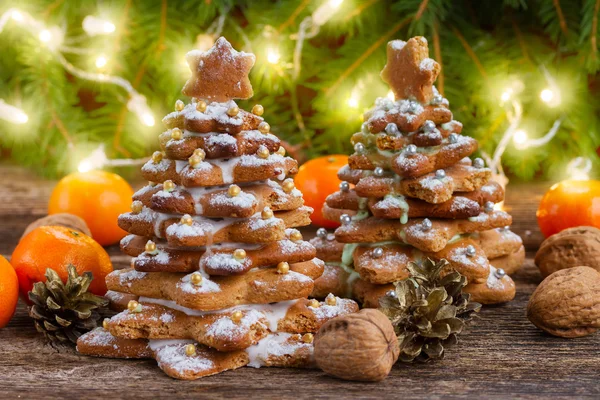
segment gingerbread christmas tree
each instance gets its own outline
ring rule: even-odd
[[[396,99],[379,98],[373,108],[365,113],[361,131],[352,136],[355,153],[350,156],[348,165],[339,171],[340,191],[328,197],[323,212],[327,219],[342,221],[334,236],[321,229],[312,243],[318,248],[318,256],[327,262],[326,273],[317,283],[321,293],[350,293],[367,307],[378,307],[380,298],[393,289],[392,283],[408,277],[407,265],[411,262],[420,263],[429,258],[435,261],[445,259],[449,261],[448,269],[454,269],[468,278],[466,290],[476,302],[487,304],[510,301],[515,295],[514,283],[509,276],[520,267],[524,259],[524,250],[520,237],[510,231],[511,216],[494,205],[504,199],[504,189],[491,179],[491,172],[480,158],[470,158],[477,149],[477,141],[462,134],[462,124],[454,120],[447,101],[433,85],[440,71],[440,65],[430,58],[426,38],[416,37],[405,42],[398,40],[387,43],[387,63],[380,76],[392,89]]]
[[[114,272],[106,278],[112,307],[123,311],[103,323],[103,327],[80,337],[78,351],[89,355],[130,358],[155,358],[160,368],[174,378],[193,379],[244,366],[312,366],[312,336],[324,322],[336,316],[356,311],[357,303],[330,295],[322,302],[308,299],[324,269],[323,262],[315,258],[316,250],[296,228],[309,224],[311,209],[303,205],[302,195],[290,177],[297,172],[297,162],[289,157],[263,117],[263,106],[255,105],[250,113],[240,109],[233,99],[248,99],[253,93],[247,74],[254,64],[255,55],[235,51],[223,37],[207,52],[193,51],[187,54],[192,74],[182,92],[193,99],[188,105],[178,100],[173,111],[162,120],[168,129],[160,136],[160,149],[142,169],[142,174],[150,183],[135,194],[131,212],[120,216],[119,225],[131,234],[121,241],[122,250],[133,257],[131,268]]]

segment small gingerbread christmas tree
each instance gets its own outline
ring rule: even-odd
[[[192,74],[182,91],[193,98],[189,105],[177,100],[174,111],[162,119],[168,129],[160,137],[161,148],[142,169],[142,174],[150,183],[135,194],[131,212],[120,216],[119,225],[131,234],[120,242],[124,252],[134,257],[131,269],[115,271],[106,278],[113,307],[124,311],[104,322],[104,327],[81,337],[77,348],[84,354],[113,357],[155,358],[160,368],[174,378],[193,379],[244,366],[312,366],[312,336],[324,322],[336,316],[356,311],[357,303],[330,295],[322,302],[307,299],[314,287],[314,282],[323,272],[323,262],[315,258],[316,250],[296,228],[309,224],[311,209],[303,205],[302,195],[289,176],[297,172],[297,161],[287,157],[279,139],[270,132],[270,126],[263,118],[263,106],[255,105],[250,113],[240,109],[233,99],[247,99],[253,94],[248,75],[254,63],[255,55],[235,51],[225,38],[220,38],[208,52],[193,51],[187,54]]]
[[[486,304],[509,301],[515,296],[515,285],[508,275],[516,271],[524,260],[524,250],[521,239],[509,230],[512,219],[506,212],[495,209],[495,203],[503,201],[504,189],[491,179],[491,172],[480,158],[469,158],[477,149],[477,141],[461,134],[463,125],[453,119],[448,100],[442,97],[433,85],[440,71],[440,65],[429,57],[427,40],[421,36],[405,41],[396,40],[388,43],[386,64],[380,76],[392,89],[396,99],[379,98],[373,108],[365,113],[362,130],[352,136],[355,153],[349,157],[349,164],[337,173],[341,180],[340,191],[328,197],[323,212],[328,219],[341,221],[342,226],[332,235],[321,229],[312,243],[318,248],[318,256],[327,262],[327,273],[316,283],[322,292],[351,293],[367,307],[379,307],[380,299],[388,293],[394,295],[392,283],[409,277],[407,266],[412,262],[420,263],[428,259],[449,261],[448,273],[452,268],[468,278],[465,291],[471,294],[474,301]]]

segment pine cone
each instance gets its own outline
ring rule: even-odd
[[[436,264],[432,259],[428,259],[420,265],[412,262],[408,267],[411,277],[395,283],[395,290],[390,292],[380,300],[380,310],[390,318],[398,337],[400,348],[400,360],[410,362],[416,359],[423,361],[434,359],[443,358],[445,346],[457,343],[457,336],[474,313],[480,310],[482,304],[470,302],[470,295],[461,291],[467,283],[467,279],[456,271],[440,276],[440,272],[449,265],[448,261],[442,259]]]
[[[34,303],[29,309],[29,315],[33,318],[37,330],[54,343],[71,341],[75,344],[79,336],[97,327],[101,317],[97,309],[108,305],[108,299],[86,292],[93,278],[91,271],[79,276],[74,265],[68,265],[68,279],[65,286],[58,274],[49,267],[46,271],[47,282],[36,282],[32,291],[28,293],[30,301]]]

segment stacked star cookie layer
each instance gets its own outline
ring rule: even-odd
[[[461,134],[463,124],[454,120],[447,100],[440,95],[433,84],[439,72],[440,66],[428,56],[428,46],[425,38],[417,37],[405,42],[399,40],[388,43],[387,51],[388,59],[381,78],[390,85],[396,99],[379,98],[373,108],[365,113],[362,130],[352,136],[355,153],[349,157],[349,164],[339,171],[340,191],[329,196],[323,210],[325,218],[342,221],[334,236],[321,229],[311,242],[317,249],[318,256],[326,262],[326,271],[316,284],[315,296],[322,296],[330,292],[341,294],[350,293],[366,307],[378,307],[380,298],[393,288],[392,282],[408,278],[407,264],[411,262],[420,262],[427,258],[448,260],[451,268],[466,276],[469,283],[465,291],[472,294],[472,300],[486,304],[510,301],[515,296],[515,286],[509,275],[520,267],[524,259],[524,250],[520,237],[510,231],[511,215],[494,207],[505,198],[503,188],[491,179],[491,172],[480,158],[472,160],[471,156],[477,149],[477,141]]]
[[[122,250],[133,257],[131,268],[112,272],[106,280],[112,307],[120,313],[104,322],[103,327],[80,337],[77,350],[88,355],[129,358],[154,358],[168,375],[182,379],[193,379],[244,366],[312,366],[312,336],[328,319],[358,310],[355,302],[330,295],[322,302],[307,299],[314,287],[314,281],[322,275],[324,263],[316,258],[316,250],[296,228],[309,224],[311,209],[303,205],[302,195],[289,176],[297,173],[297,162],[286,156],[279,139],[270,133],[270,127],[262,116],[264,109],[257,104],[250,113],[240,109],[233,100],[250,98],[252,91],[247,75],[254,62],[254,55],[235,51],[223,37],[208,52],[189,52],[188,59],[193,75],[184,88],[184,93],[194,99],[188,104],[178,101],[174,111],[162,119],[168,130],[159,136],[161,149],[142,167],[142,174],[150,183],[133,195],[132,211],[119,217],[119,226],[131,234],[121,241]]]

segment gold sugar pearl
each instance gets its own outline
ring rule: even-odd
[[[199,286],[202,284],[203,278],[201,274],[197,272],[194,272],[190,277],[190,281],[193,285],[198,286]]]
[[[270,132],[270,126],[266,121],[265,123],[264,121],[259,124],[258,129],[261,133],[266,134]]]
[[[203,160],[198,156],[194,155],[188,159],[190,166],[195,167],[202,163]]]
[[[156,185],[157,185],[157,183],[152,181],[148,181],[148,185],[152,187]]]
[[[289,236],[290,240],[294,241],[295,242],[302,241],[303,239],[303,237],[300,231],[294,229],[294,230],[291,231]]]
[[[182,111],[184,108],[185,104],[181,100],[177,100],[175,103],[175,110],[178,111]]]
[[[196,346],[193,344],[187,344],[185,347],[185,354],[190,357],[196,355]]]
[[[315,299],[311,299],[308,304],[308,306],[315,308],[319,308],[320,306],[320,305],[319,301]]]
[[[183,216],[182,217],[180,221],[182,225],[183,224],[190,226],[193,224],[193,218],[188,214],[186,214]]]
[[[236,311],[234,311],[231,316],[231,320],[235,323],[239,323],[242,319],[243,318],[243,314],[242,311],[238,310]]]
[[[143,207],[143,203],[141,201],[137,200],[135,201],[133,201],[131,205],[131,210],[134,214],[138,214],[142,211]]]
[[[108,330],[109,319],[107,318],[106,317],[103,321],[102,326],[105,330]]]
[[[141,312],[141,305],[139,302],[135,300],[131,300],[130,302],[129,300],[127,307],[129,312],[136,313]]]
[[[277,266],[277,273],[280,274],[286,274],[289,272],[290,268],[289,263],[287,262],[280,262]]]
[[[155,151],[152,155],[152,159],[153,163],[157,164],[161,162],[163,158],[163,153],[159,151]]]
[[[207,104],[205,101],[201,100],[199,100],[196,104],[196,110],[200,112],[205,112],[207,108]]]
[[[262,105],[258,104],[257,104],[253,106],[252,111],[253,114],[259,116],[263,115],[264,111],[264,107]]]
[[[175,189],[175,185],[172,180],[167,180],[163,182],[163,190],[167,191],[169,192],[174,190]]]
[[[295,187],[295,185],[293,179],[289,178],[283,182],[282,187],[285,193],[289,193],[292,192]]]
[[[337,300],[335,296],[334,295],[330,293],[326,298],[325,303],[330,306],[334,306],[337,304]]]
[[[237,116],[240,110],[238,106],[233,106],[228,109],[227,113],[230,117],[234,117]]]
[[[204,160],[206,157],[206,153],[203,149],[199,148],[195,150],[194,151],[193,156],[195,156],[201,158],[201,160]]]
[[[247,254],[245,250],[243,249],[236,249],[233,254],[233,257],[237,260],[242,260],[246,258]]]
[[[282,146],[280,146],[278,150],[276,152],[278,155],[285,156],[286,152],[285,148]]]
[[[176,140],[181,140],[183,136],[183,134],[180,128],[173,128],[171,131],[171,139]]]
[[[155,243],[151,240],[148,240],[148,241],[145,246],[145,252],[150,253],[155,252],[157,248]]]
[[[229,196],[234,197],[238,196],[241,192],[241,188],[237,185],[233,184],[229,186],[228,191]]]
[[[273,218],[274,214],[272,210],[270,208],[266,207],[265,207],[261,213],[261,218],[264,219],[269,219]]]
[[[265,159],[269,157],[270,153],[267,147],[262,145],[258,148],[257,153],[257,154],[260,158]]]
[[[314,335],[311,333],[307,333],[302,336],[302,340],[303,342],[308,344],[313,343],[314,339]]]

